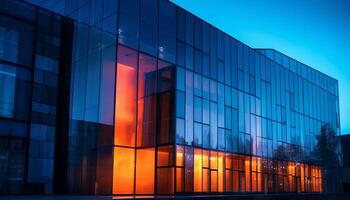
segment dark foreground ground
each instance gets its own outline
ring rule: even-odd
[[[134,199],[222,199],[245,200],[251,199],[256,200],[329,200],[327,199],[334,200],[350,200],[350,194],[345,193],[343,194],[270,194],[266,195],[262,194],[237,195],[207,195],[185,196],[175,196],[177,197],[171,196],[91,196],[69,195],[39,195],[17,196],[8,196],[0,195],[0,200],[101,200]]]

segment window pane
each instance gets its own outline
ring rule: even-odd
[[[150,146],[154,146],[155,144],[156,132],[156,123],[157,117],[156,113],[157,107],[156,95],[152,95],[152,96],[145,97],[141,99],[139,99],[138,104],[138,114],[137,135],[137,146],[144,146],[142,147]]]
[[[138,114],[137,137],[137,146],[153,146],[155,143],[156,128],[156,124],[157,96],[155,95],[156,91],[156,59],[145,55],[140,53],[139,60],[138,97]]]
[[[170,141],[171,137],[171,128],[172,122],[171,124],[172,118],[172,106],[171,99],[172,97],[170,92],[165,92],[167,93],[161,93],[159,96],[159,106],[160,112],[159,110],[160,115],[160,119],[159,124],[160,122],[160,128],[158,136],[159,144],[168,144],[172,141]]]
[[[193,192],[193,174],[194,168],[193,170],[194,165],[193,160],[193,148],[191,147],[187,147],[186,145],[185,150],[185,192]]]
[[[0,116],[21,119],[26,119],[29,117],[30,107],[30,93],[29,95],[30,87],[30,82],[29,84],[30,76],[30,71],[10,65],[0,64]]]
[[[154,189],[155,157],[155,152],[154,148],[149,148],[151,149],[138,149],[137,151],[136,166],[136,182],[135,189],[136,194],[152,194],[154,193]]]
[[[137,52],[127,48],[120,46],[118,48],[118,57],[116,87],[115,126],[115,145],[130,146],[135,146],[136,119],[136,93],[137,89],[136,85],[137,79]]]
[[[159,58],[175,63],[176,49],[176,25],[175,27],[176,21],[176,7],[169,2],[165,1],[159,1],[159,54]]]
[[[202,192],[202,150],[200,149],[194,149],[194,192]]]
[[[138,98],[151,95],[155,93],[156,93],[156,78],[157,74],[156,69],[156,59],[152,57],[148,56],[144,54],[140,54],[139,57],[139,68],[138,87],[139,85],[138,92]]]
[[[158,167],[163,166],[172,166],[174,165],[173,161],[174,163],[173,147],[171,146],[161,146],[163,147],[158,147],[157,154],[157,165]]]
[[[114,154],[113,187],[113,194],[133,194],[134,192],[134,170],[135,150],[131,148],[127,148],[117,147],[115,148],[114,149]]]
[[[157,168],[157,194],[173,194],[174,192],[174,169],[173,167],[171,168]]]
[[[197,146],[202,146],[202,124],[198,123],[195,122],[194,125],[194,145]]]
[[[140,1],[140,7],[142,8],[140,11],[140,50],[141,50],[148,53],[152,55],[157,55],[157,26],[158,18],[157,1],[155,0],[149,0],[145,1]]]
[[[185,142],[185,123],[183,119],[181,119],[177,118],[176,121],[176,143],[179,144],[184,144]]]
[[[119,23],[119,31],[118,29],[119,37],[119,43],[125,44],[133,48],[137,49],[138,45],[138,35],[139,19],[139,0],[120,0],[120,4]]]

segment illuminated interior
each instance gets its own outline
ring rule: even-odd
[[[172,79],[171,69],[162,66],[161,71],[157,71],[156,60],[145,55],[139,55],[133,51],[124,47],[119,47],[117,68],[115,118],[113,181],[113,194],[121,195],[128,194],[149,195],[156,194],[197,193],[250,192],[258,193],[273,192],[322,192],[322,175],[320,167],[303,163],[273,160],[266,158],[228,153],[221,151],[202,149],[189,146],[174,145],[169,142],[171,137],[171,103],[172,93],[170,92]],[[161,92],[157,94],[157,86]],[[160,87],[159,82],[163,83]]]

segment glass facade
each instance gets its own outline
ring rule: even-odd
[[[335,192],[340,190],[340,175],[336,172],[341,162],[340,141],[329,142],[323,138],[336,138],[340,133],[339,115],[338,84],[336,80],[274,50],[268,49],[252,49],[183,9],[166,0],[66,0],[54,2],[47,0],[35,0],[15,1],[5,0],[0,12],[0,193],[58,193],[136,195],[164,195],[210,193],[275,193],[292,192],[306,193]]]

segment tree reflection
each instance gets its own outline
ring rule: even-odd
[[[340,139],[337,135],[333,128],[328,124],[324,124],[321,128],[320,133],[316,137],[317,142],[313,151],[310,160],[314,162],[319,164],[322,168],[323,173],[323,177],[325,177],[327,182],[326,187],[324,191],[333,192],[339,192],[340,188],[341,180],[341,174],[342,156],[340,149]]]

